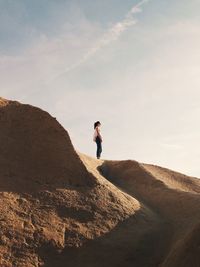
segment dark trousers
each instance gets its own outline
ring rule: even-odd
[[[100,158],[102,150],[102,144],[100,143],[102,143],[100,138],[98,135],[96,138],[97,149],[96,154],[97,158]]]

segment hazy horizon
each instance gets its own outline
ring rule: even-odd
[[[125,0],[101,0],[96,1],[88,0],[59,0],[30,1],[22,0],[12,1],[0,0],[0,79],[1,85],[0,96],[38,106],[50,112],[68,131],[75,149],[91,156],[95,156],[96,144],[92,141],[94,121],[100,120],[102,124],[103,146],[102,158],[109,159],[134,159],[138,161],[160,165],[193,176],[200,177],[199,159],[200,155],[198,144],[200,127],[198,123],[200,114],[200,76],[200,19],[199,14],[200,0],[183,1],[173,0],[166,1],[154,0],[145,1]]]

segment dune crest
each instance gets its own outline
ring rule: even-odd
[[[0,266],[7,267],[15,266],[20,267],[62,267],[67,266],[80,267],[123,267],[154,267],[158,266],[167,267],[186,267],[189,261],[191,267],[200,266],[199,239],[198,240],[200,217],[199,209],[200,199],[200,184],[198,179],[186,176],[167,169],[130,160],[120,161],[98,160],[76,151],[73,146],[68,133],[55,118],[39,108],[0,98],[0,144],[1,148],[0,161]]]

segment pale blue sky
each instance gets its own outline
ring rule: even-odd
[[[139,161],[161,165],[191,175],[200,177],[200,170],[199,163],[200,157],[199,144],[200,128],[199,124],[200,108],[200,0],[170,0],[166,1],[158,0],[142,1],[128,0],[0,0],[0,96],[36,105],[48,111],[59,120],[68,131],[76,149],[91,156],[95,155],[95,145],[92,141],[93,129],[93,122],[99,119],[102,123],[102,132],[104,139],[102,157],[108,159],[134,159]],[[141,4],[140,9],[132,9],[137,3]]]

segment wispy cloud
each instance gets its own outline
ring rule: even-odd
[[[47,14],[51,14],[49,8],[54,10],[55,19],[49,22],[49,15],[41,22],[31,40],[27,37],[36,24],[32,21],[27,25],[26,20],[22,23],[23,16],[19,16],[20,23],[15,23],[15,31],[20,34],[24,33],[22,45],[18,44],[18,51],[16,46],[17,39],[10,34],[13,38],[4,42],[11,46],[16,47],[13,53],[4,54],[4,50],[0,48],[0,70],[1,96],[39,106],[54,115],[69,132],[72,141],[77,150],[93,156],[95,151],[95,145],[91,140],[91,123],[97,119],[102,120],[105,143],[104,157],[110,159],[134,159],[144,162],[149,162],[200,177],[199,159],[200,153],[198,145],[200,128],[199,122],[200,112],[199,106],[200,98],[200,86],[199,69],[200,55],[199,51],[200,43],[200,21],[198,13],[200,6],[196,0],[188,1],[175,0],[173,6],[169,5],[166,11],[164,1],[152,1],[152,6],[148,11],[148,17],[142,27],[137,29],[137,36],[129,36],[123,33],[135,26],[135,19],[139,19],[136,13],[145,7],[145,2],[141,2],[126,13],[122,19],[106,30],[102,26],[113,20],[121,7],[121,3],[112,7],[111,16],[102,16],[100,21],[93,22],[89,16],[85,17],[84,13],[90,14],[94,11],[94,6],[88,5],[88,10],[79,6],[69,10],[68,6],[64,6],[56,1],[48,1],[56,4],[46,4]],[[75,73],[70,72],[66,79],[57,79],[54,83],[46,85],[46,81],[64,71],[75,62],[85,65],[91,59],[94,67],[89,71],[81,70]],[[120,55],[120,64],[118,57],[112,56],[118,52],[118,47],[113,44],[123,36],[123,46],[127,52]],[[113,47],[106,52],[107,58],[100,62],[94,54],[103,52],[107,45]],[[1,27],[6,26],[5,31],[8,37],[8,26],[13,30],[14,24],[8,25],[8,19],[1,16]],[[119,1],[110,0],[104,3],[107,9],[114,3]],[[16,12],[20,14],[21,7],[16,9],[12,4],[13,12],[9,18]],[[34,1],[37,8],[35,12],[41,8],[40,1]],[[34,18],[38,24],[38,16],[45,16],[43,11]],[[129,1],[122,1],[125,9]],[[91,14],[98,18],[101,12]],[[56,31],[50,31],[54,22]],[[59,11],[61,7],[63,11],[63,18]],[[94,5],[98,7],[98,1],[94,1]],[[68,2],[85,2],[83,1],[63,1]],[[0,34],[2,41],[6,37]],[[120,136],[116,135],[116,130],[120,132]],[[105,69],[101,68],[102,64],[106,65]],[[44,30],[43,23],[48,26]],[[15,2],[28,2],[24,0]],[[110,64],[105,64],[106,59]]]
[[[134,17],[135,14],[140,12],[142,11],[141,7],[146,3],[150,1],[148,0],[143,0],[138,3],[139,4],[134,5],[131,9],[125,16],[123,20],[116,23],[109,29],[107,31],[103,36],[102,38],[98,40],[90,50],[77,62],[68,67],[62,72],[58,74],[50,80],[52,81],[56,79],[62,75],[67,73],[77,68],[87,61],[88,60],[97,52],[107,45],[108,45],[112,42],[118,39],[123,32],[124,32],[130,27],[136,24],[137,22]]]

